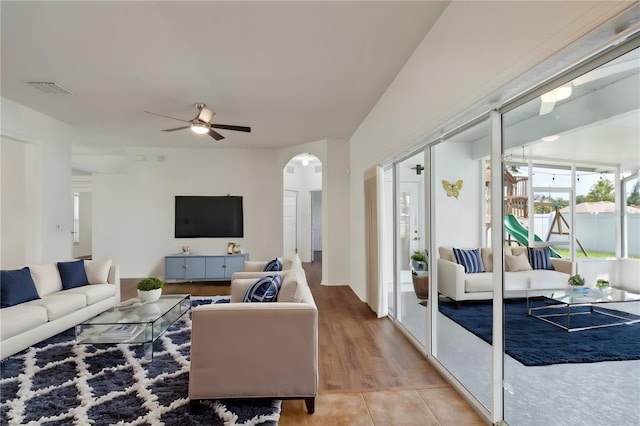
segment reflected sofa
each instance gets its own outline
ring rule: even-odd
[[[438,247],[437,272],[437,286],[439,293],[455,301],[493,299],[493,256],[491,248],[480,248],[481,259],[485,272],[475,273],[466,273],[463,265],[457,263],[453,251],[453,247]],[[511,258],[505,259],[505,283],[506,297],[519,297],[535,295],[531,290],[563,289],[567,288],[567,281],[574,269],[573,263],[567,260],[550,258],[554,270],[537,269],[533,270],[526,270],[526,266],[517,270],[513,270],[509,268]],[[505,249],[505,256],[527,256],[527,247],[510,247]]]

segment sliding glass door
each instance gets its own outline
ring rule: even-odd
[[[393,244],[387,244],[383,250],[383,269],[382,274],[389,315],[394,318],[423,348],[426,342],[426,308],[419,303],[427,301],[428,276],[427,245],[425,241],[424,189],[424,154],[420,152],[390,166],[384,172],[384,228],[385,241],[393,241]],[[421,253],[425,259],[419,263],[411,260]]]
[[[604,299],[595,282],[605,280],[615,287],[625,285],[626,273],[636,260],[624,258],[637,253],[638,229],[634,219],[636,215],[633,180],[640,164],[640,49],[634,49],[576,77],[548,88],[540,95],[503,114],[504,156],[510,160],[509,167],[516,169],[532,181],[524,195],[528,198],[529,210],[511,214],[528,239],[514,242],[518,230],[505,231],[506,263],[504,289],[504,420],[511,425],[586,424],[640,425],[640,399],[638,347],[628,353],[624,342],[640,332],[636,325],[597,326],[613,324],[610,314],[632,319],[640,318],[640,302],[595,303],[596,310],[585,310],[578,303],[609,302],[622,293],[615,289]],[[509,262],[523,246],[534,250],[547,251],[553,270],[545,270],[529,252],[517,269]],[[567,280],[571,274],[578,274],[586,281],[578,296],[567,289]],[[513,292],[515,281],[521,282],[522,271],[531,275],[523,293]],[[577,324],[588,324],[587,329],[578,328]],[[560,326],[574,327],[568,332]],[[599,314],[605,307],[607,315]],[[638,284],[637,271],[634,280]]]

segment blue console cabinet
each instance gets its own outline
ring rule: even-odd
[[[244,253],[243,254],[223,255],[190,255],[180,254],[165,256],[165,280],[214,281],[228,281],[233,273],[242,271],[243,267],[243,262],[248,259],[248,254]]]

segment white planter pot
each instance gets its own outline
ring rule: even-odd
[[[160,297],[162,293],[162,289],[160,288],[161,289],[157,289],[146,291],[137,290],[138,300],[139,298],[141,302],[145,303],[149,303],[157,301]]]

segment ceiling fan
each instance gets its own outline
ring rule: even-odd
[[[209,122],[213,119],[215,112],[207,108],[204,103],[196,103],[195,106],[198,110],[198,114],[192,120],[186,120],[148,111],[143,111],[146,113],[189,123],[189,125],[180,127],[161,130],[167,132],[171,132],[190,128],[192,131],[198,134],[208,134],[216,140],[221,140],[225,137],[213,129],[218,129],[231,130],[245,132],[251,132],[251,127],[221,124],[216,124]]]

